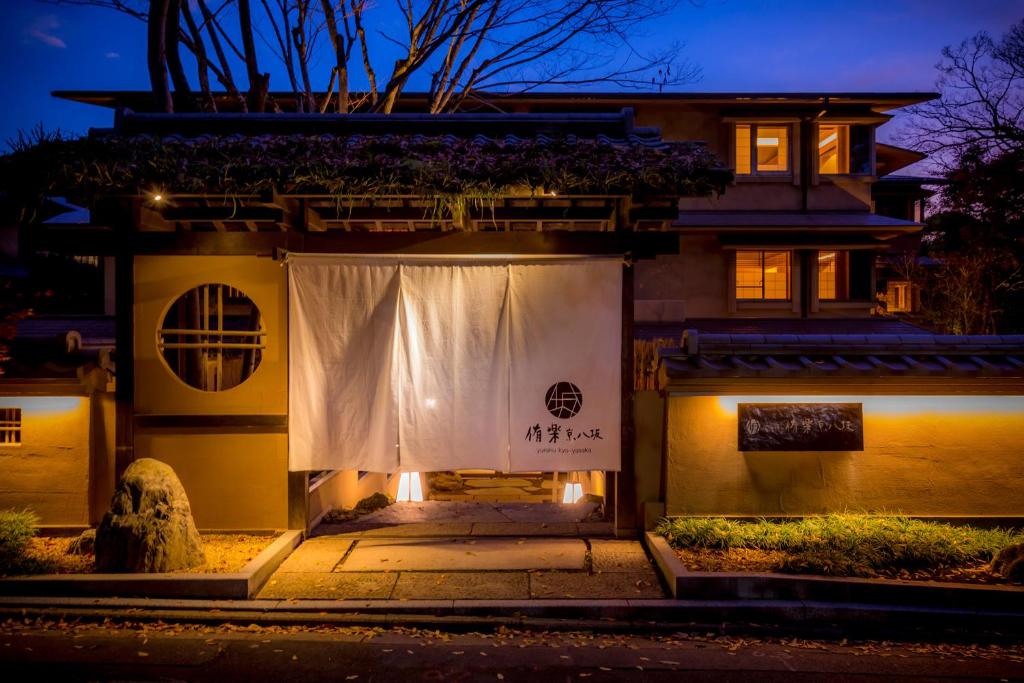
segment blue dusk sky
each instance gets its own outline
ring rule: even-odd
[[[1023,15],[1024,5],[1003,0],[705,0],[694,5],[683,3],[673,15],[650,26],[637,42],[646,46],[668,45],[677,40],[686,44],[684,55],[702,68],[701,80],[679,89],[695,91],[791,91],[932,90],[935,77],[934,67],[943,46],[956,43],[982,29],[998,36]],[[145,61],[145,31],[143,23],[108,10],[31,0],[4,0],[6,20],[0,25],[0,72],[7,104],[0,112],[0,142],[40,123],[49,130],[85,133],[91,126],[111,126],[112,111],[54,99],[49,92],[60,89],[149,89]],[[272,72],[271,89],[288,89],[283,70]],[[244,72],[240,67],[235,77],[244,85]],[[272,63],[266,54],[263,65]]]

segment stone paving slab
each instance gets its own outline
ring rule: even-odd
[[[581,539],[538,538],[527,541],[508,539],[370,539],[361,540],[335,572],[425,571],[526,570],[535,569],[583,569],[586,547]]]
[[[641,544],[637,541],[619,540],[595,540],[590,541],[592,558],[592,564],[594,572],[644,572],[651,570],[651,564]]]
[[[257,597],[263,599],[275,598],[282,599],[388,599],[398,579],[398,574],[382,572],[361,574],[357,573],[278,573],[272,576]]]
[[[532,599],[554,599],[561,598],[582,599],[616,599],[663,598],[664,594],[653,570],[646,573],[610,573],[592,574],[568,572],[540,572],[530,573],[530,594]]]
[[[469,536],[472,531],[473,525],[470,521],[460,523],[419,523],[384,525],[374,523],[337,525],[322,525],[317,528],[318,535],[327,534],[348,538],[408,538]]]
[[[334,567],[342,558],[349,549],[354,541],[350,539],[332,537],[308,538],[291,554],[279,568],[278,572],[290,573],[297,572],[331,572]]]
[[[500,522],[496,523],[475,523],[472,528],[471,536],[577,536],[579,526],[575,523],[553,523],[549,524],[532,522]]]
[[[439,599],[529,599],[529,574],[522,572],[454,572],[450,573],[428,572],[401,572],[392,595],[392,599]]]

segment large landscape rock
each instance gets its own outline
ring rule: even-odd
[[[994,559],[992,563],[992,570],[1010,581],[1019,582],[1024,581],[1024,544],[1015,544],[1007,547],[1000,551]]]
[[[118,484],[110,506],[97,531],[95,546],[97,572],[168,572],[198,566],[205,561],[201,538],[196,528],[185,491],[173,469],[165,463],[149,458],[135,460],[127,469]]]

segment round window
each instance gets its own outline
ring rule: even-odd
[[[253,301],[239,290],[224,284],[205,284],[185,292],[170,306],[163,318],[157,341],[159,351],[171,371],[189,386],[205,391],[223,391],[239,385],[251,376],[259,366],[265,346],[266,335],[259,310]]]

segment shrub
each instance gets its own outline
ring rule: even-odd
[[[1024,533],[1002,529],[986,529],[911,519],[907,517],[857,514],[831,514],[788,521],[740,521],[723,518],[675,518],[662,520],[657,529],[674,548],[702,548],[715,549],[744,548],[783,551],[792,556],[781,569],[804,573],[869,576],[879,571],[957,566],[991,560],[998,551],[1009,544],[1024,542]]]
[[[22,573],[30,568],[32,564],[26,554],[29,542],[36,532],[36,525],[39,520],[38,516],[30,511],[0,510],[0,574]]]

